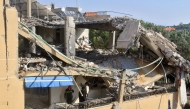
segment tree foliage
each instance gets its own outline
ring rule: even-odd
[[[103,49],[107,47],[109,40],[109,32],[108,31],[94,30],[90,30],[89,37],[89,38],[93,45],[92,45],[96,50],[98,48]]]
[[[177,25],[171,26],[177,29],[178,30],[190,30],[190,23],[188,24],[179,23],[181,24]]]

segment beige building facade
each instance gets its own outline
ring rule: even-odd
[[[3,1],[5,0],[1,0],[0,3],[0,37],[0,51],[1,49],[0,58],[0,67],[1,65],[0,72],[0,109],[24,109],[24,96],[23,81],[18,79],[17,75],[18,71],[18,31],[17,33],[18,27],[18,17],[16,9],[11,7],[7,8],[4,8]]]
[[[24,96],[24,81],[17,76],[19,68],[18,63],[18,17],[16,9],[11,7],[4,8],[4,6],[3,1],[0,1],[0,51],[1,49],[0,58],[0,89],[0,109],[24,109],[24,103],[25,105]],[[126,101],[120,104],[121,109],[167,109],[168,107],[168,100],[170,100],[171,106],[172,109],[181,109],[179,102],[177,93],[166,93],[164,94],[155,95],[147,97],[146,97],[139,99]],[[61,91],[65,89],[63,88],[60,88],[56,89],[51,89],[51,103],[55,101],[58,102],[64,102],[64,100],[58,100],[62,95]],[[113,104],[111,103],[112,104],[101,107],[93,108],[96,109],[111,109]],[[81,83],[85,84],[85,80],[83,78],[79,77],[79,78],[80,79],[76,80],[79,84]],[[95,90],[93,91],[92,89],[93,93],[89,96],[95,97],[94,94],[99,92]],[[56,98],[53,94],[59,92],[61,96],[57,95],[56,94]],[[97,97],[104,97],[101,95],[97,95]],[[102,91],[105,92],[102,94],[106,95],[106,91]],[[77,93],[76,91],[75,96],[77,96],[78,92]],[[74,88],[77,90],[76,86]],[[79,30],[82,31],[84,30]]]

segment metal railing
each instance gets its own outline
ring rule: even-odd
[[[168,93],[173,92],[177,92],[177,89],[175,87],[171,87],[167,89],[168,88],[163,87],[162,88],[153,90],[146,92],[141,92],[134,94],[124,95],[123,98],[124,101],[132,100],[146,97],[159,94]]]
[[[84,102],[76,103],[72,104],[62,103],[53,103],[50,107],[49,109],[82,109],[80,108],[85,109],[96,107],[105,105],[109,104],[113,102],[113,97],[108,97],[106,98],[98,99],[88,100]]]

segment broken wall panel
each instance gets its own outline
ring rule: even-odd
[[[126,21],[126,26],[123,31],[120,35],[118,39],[117,40],[117,47],[115,48],[119,48],[126,49],[132,45],[135,40],[135,38],[137,35],[140,24],[140,22],[138,21],[132,20],[128,20],[130,21]]]
[[[145,34],[147,35],[143,35],[140,37],[140,41],[141,43],[152,51],[159,56],[162,57],[163,55],[160,51],[159,49],[155,44],[150,37],[151,34]]]
[[[75,39],[77,43],[75,46],[77,48],[82,47],[80,48],[84,48],[84,46],[88,46],[89,44],[89,29],[80,28],[76,28],[76,39]]]
[[[162,67],[161,66],[160,64],[155,70],[154,70],[149,74],[145,76],[145,74],[149,72],[156,67],[156,64],[154,64],[152,65],[142,69],[138,70],[139,73],[137,77],[138,78],[140,79],[134,81],[140,86],[144,85],[145,86],[149,85],[149,84],[153,83],[158,80],[164,77],[164,72]],[[140,67],[150,64],[150,62],[145,62],[141,60],[136,60],[137,63]],[[167,66],[163,67],[165,68],[167,74],[175,72],[173,71],[175,70],[171,67]]]

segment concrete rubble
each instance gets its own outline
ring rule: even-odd
[[[155,32],[151,30],[148,30],[143,27],[140,25],[139,24],[139,29],[137,34],[134,36],[138,38],[140,34],[140,38],[139,42],[143,45],[144,45],[148,48],[158,56],[160,57],[163,56],[167,59],[168,63],[168,65],[173,66],[179,66],[183,68],[184,68],[185,71],[189,73],[190,71],[190,62],[187,60],[186,60],[178,53],[176,49],[177,47],[174,43],[170,41],[166,38],[160,33]],[[85,22],[79,23],[79,25],[93,24],[106,23],[110,23],[115,29],[116,30],[120,30],[120,31],[124,30],[124,29],[127,25],[126,26],[127,22],[128,21],[133,19],[127,18],[129,17],[125,17],[119,18],[121,17],[114,17],[116,18],[112,18],[99,21],[95,21]],[[83,27],[85,27],[84,25]],[[132,39],[131,41],[133,41]],[[151,54],[153,54],[152,52]]]
[[[118,99],[119,81],[121,78],[121,72],[127,69],[137,68],[139,66],[131,63],[138,63],[134,60],[142,60],[142,62],[152,62],[160,57],[164,58],[163,64],[167,64],[173,67],[179,66],[183,68],[188,74],[190,71],[190,62],[179,55],[176,49],[178,47],[159,33],[146,29],[138,23],[140,22],[127,17],[116,17],[114,18],[106,19],[98,21],[94,21],[80,22],[76,23],[76,27],[85,28],[90,28],[94,29],[111,30],[116,30],[122,32],[130,31],[130,29],[126,29],[128,26],[129,22],[137,22],[131,24],[137,24],[136,30],[132,31],[131,34],[120,34],[124,36],[124,37],[128,35],[132,35],[131,38],[127,39],[128,43],[125,47],[125,51],[123,52],[118,49],[113,50],[104,50],[98,49],[90,50],[80,49],[80,48],[76,50],[76,56],[69,57],[75,62],[75,64],[68,62],[68,64],[65,64],[64,60],[60,59],[55,61],[51,60],[46,60],[46,58],[20,58],[20,68],[21,74],[20,72],[21,77],[24,76],[27,71],[37,71],[41,72],[46,71],[57,71],[61,72],[70,70],[78,72],[90,73],[91,71],[96,72],[92,75],[97,75],[100,77],[105,77],[107,82],[107,86],[109,90],[113,95],[111,96],[115,99]],[[64,22],[60,21],[45,21],[34,18],[30,19],[25,19],[24,23],[30,26],[42,26],[50,28],[64,28]],[[147,89],[146,89],[140,85],[142,84],[134,80],[130,81],[126,81],[124,90],[126,96],[133,94],[145,93],[146,96]],[[131,71],[126,74],[127,79],[132,78],[137,78],[139,74],[138,75],[138,71]],[[154,82],[163,77],[164,77],[164,73],[162,75],[154,80],[148,82]],[[150,89],[149,88],[151,94],[154,94],[155,89]],[[130,49],[134,47],[138,50],[135,51]],[[127,66],[127,63],[130,63],[131,67]],[[110,69],[107,71],[101,70],[103,69]],[[156,72],[155,70],[154,75],[158,74]],[[94,69],[90,71],[86,69],[88,69]],[[35,42],[34,38],[32,42]],[[127,100],[130,97],[126,97]],[[80,66],[88,67],[86,68]],[[108,84],[111,82],[113,84]],[[171,70],[167,72],[171,72]]]
[[[180,66],[184,67],[187,72],[189,72],[189,61],[187,61],[178,54],[176,50],[176,45],[171,42],[165,38],[160,34],[152,31],[147,30],[141,26],[139,26],[138,33],[135,33],[135,38],[139,39],[138,41],[147,48],[149,49],[146,53],[146,54],[147,55],[143,56],[139,53],[130,53],[130,55],[134,58],[138,58],[142,59],[146,61],[152,61],[159,57],[165,56],[165,57],[168,61],[168,65],[175,66]],[[122,31],[127,26],[127,22],[130,21],[136,21],[126,17],[116,17],[114,18],[106,19],[98,21],[94,21],[80,22],[75,25],[82,25],[93,24],[91,25],[108,23],[112,25],[111,29],[116,28],[113,30],[118,30]],[[90,62],[84,62],[79,59],[80,60],[75,60],[81,63],[81,61],[84,65],[93,67],[98,68],[98,66],[94,64],[97,64],[102,62],[100,61],[108,55],[108,53],[107,52],[105,56],[104,53],[99,52],[102,58],[98,59],[97,56],[93,59],[96,59],[96,61],[94,61],[87,58],[89,57],[93,57],[92,55],[96,54],[97,53],[92,53],[89,51],[86,56],[87,57],[82,57]],[[51,26],[49,25],[56,26],[60,26],[65,24],[60,22],[58,23],[60,24],[52,23],[52,21],[47,21],[41,20],[34,18],[31,19],[25,19],[24,23],[28,25],[34,24],[31,26],[40,26],[38,25],[45,26]],[[133,40],[128,40],[131,41],[131,45],[135,45]],[[137,44],[139,44],[138,42],[134,42]]]
[[[177,51],[176,49],[177,47],[175,44],[167,39],[159,33],[155,32],[150,30],[151,31],[144,29],[142,26],[140,29],[142,36],[140,37],[146,38],[152,43],[152,47],[154,44],[156,48],[154,50],[160,54],[158,54],[156,55],[162,56],[162,55],[167,59],[168,63],[168,65],[175,67],[175,66],[179,66],[183,68],[184,68],[184,70],[188,73],[190,73],[190,63],[189,61],[184,59]],[[140,40],[141,42],[141,39]]]
[[[180,55],[176,50],[177,46],[172,42],[167,39],[159,33],[155,32],[151,30],[146,30],[144,27],[140,26],[139,25],[139,30],[138,34],[141,36],[139,41],[146,46],[148,40],[149,44],[147,47],[153,51],[158,56],[164,56],[168,61],[168,65],[175,66],[180,66],[184,68],[186,72],[190,73],[190,62],[182,57]],[[133,20],[127,17],[116,17],[114,18],[113,18],[97,21],[79,22],[79,23],[75,25],[97,24],[99,24],[110,23],[115,30],[120,30],[120,31],[124,30],[125,27],[127,23],[127,21],[131,20]],[[34,26],[34,25],[39,26],[39,25],[48,26],[60,26],[65,24],[60,22],[58,23],[53,23],[50,21],[39,20],[39,19],[34,18],[32,19],[27,19],[24,21],[26,24]],[[35,23],[36,22],[38,23]],[[39,23],[40,22],[42,23]]]

